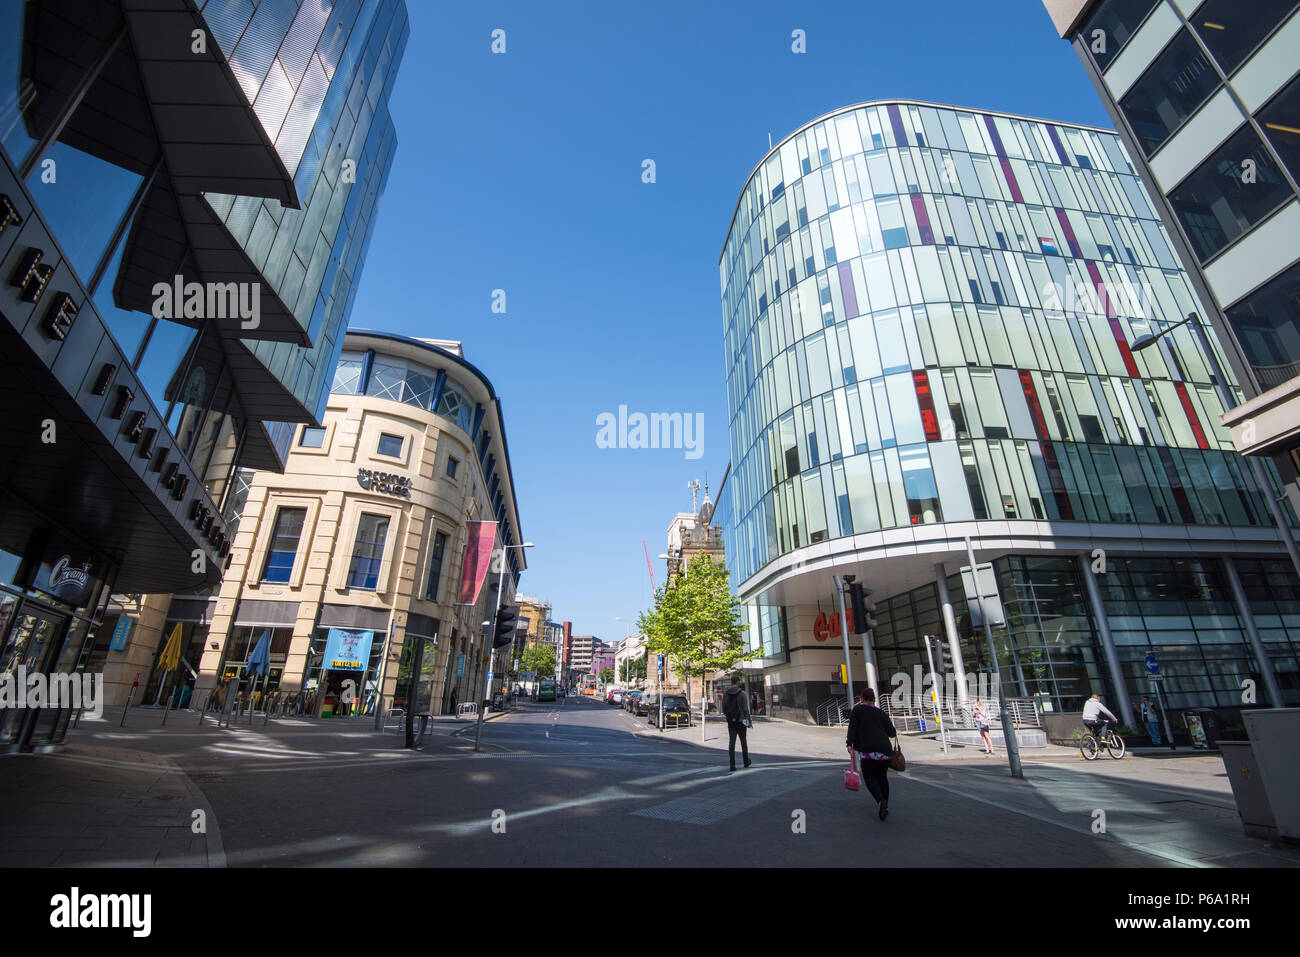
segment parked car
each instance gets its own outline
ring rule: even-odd
[[[654,699],[654,695],[651,693],[638,692],[629,707],[629,711],[636,716],[642,716],[647,714],[648,703]]]
[[[615,694],[619,695],[621,700],[622,689],[612,687],[606,690],[605,699],[606,703],[611,704],[620,703],[614,699]]]
[[[666,728],[692,725],[692,714],[686,695],[663,694],[662,707],[664,726]],[[648,711],[647,717],[650,724],[654,724],[658,722],[660,711],[660,703],[657,698],[646,706]]]
[[[636,703],[642,696],[642,691],[632,690],[624,693],[622,705],[624,709],[634,713]]]

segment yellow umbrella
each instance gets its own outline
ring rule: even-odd
[[[168,675],[178,666],[181,650],[182,625],[178,622],[174,627],[167,643],[160,656],[158,665],[164,669],[164,675],[159,684],[158,693],[155,701],[155,705],[159,704]],[[167,716],[164,710],[164,721]]]
[[[182,623],[177,623],[174,627],[168,641],[159,659],[159,665],[166,671],[174,670],[178,666],[181,652],[182,630]]]

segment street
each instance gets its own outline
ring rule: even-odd
[[[1086,764],[1062,748],[1026,756],[1026,781],[1010,780],[1002,760],[980,760],[976,748],[944,757],[936,741],[902,739],[911,764],[905,774],[891,774],[891,816],[881,823],[869,795],[843,787],[843,729],[760,721],[750,733],[753,768],[728,773],[725,723],[709,720],[705,742],[698,726],[658,733],[643,719],[588,697],[528,704],[484,722],[481,753],[473,753],[474,722],[437,720],[417,752],[405,751],[400,732],[375,732],[372,719],[255,721],[225,729],[181,711],[161,728],[159,711],[135,709],[119,730],[120,710],[81,724],[62,755],[12,757],[0,791],[5,846],[0,865],[311,867],[396,866],[1060,866],[1064,867],[1297,866],[1300,853],[1243,836],[1218,755],[1131,756],[1119,762]],[[206,842],[190,833],[196,809],[207,822]],[[60,803],[39,802],[41,792],[61,794]]]

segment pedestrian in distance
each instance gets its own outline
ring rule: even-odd
[[[1141,718],[1145,725],[1154,746],[1160,746],[1162,742],[1157,710],[1150,701],[1148,696],[1144,696],[1141,705]]]
[[[896,731],[888,716],[876,706],[874,689],[867,687],[858,692],[857,701],[851,713],[846,740],[846,749],[859,755],[862,777],[869,791],[878,804],[878,818],[883,821],[888,816],[889,788],[887,773],[894,753],[889,739],[897,737]]]
[[[988,716],[981,700],[977,697],[971,710],[971,714],[982,739],[985,755],[992,756],[994,751],[990,735],[990,728]]]
[[[735,756],[736,737],[740,738],[744,768],[749,768],[751,764],[747,746],[747,731],[752,725],[749,698],[738,677],[733,677],[731,687],[724,693],[722,709],[728,725],[730,769],[733,773],[736,769]]]

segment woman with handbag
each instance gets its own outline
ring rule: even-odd
[[[901,751],[890,745],[890,738],[896,738],[896,731],[888,717],[875,705],[875,692],[867,686],[858,692],[857,701],[851,713],[846,742],[846,746],[851,754],[856,751],[859,755],[861,772],[868,790],[878,803],[879,820],[885,820],[888,814],[889,787],[887,773],[897,754],[901,764]]]

